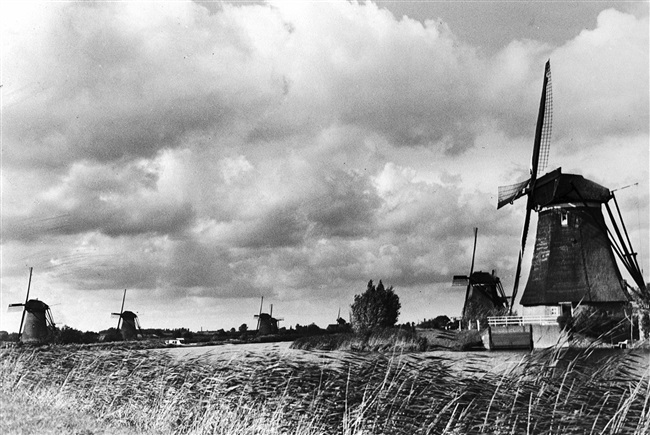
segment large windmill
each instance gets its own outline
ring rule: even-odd
[[[138,332],[141,329],[139,324],[138,317],[134,312],[130,311],[124,311],[124,306],[126,294],[126,288],[123,294],[123,298],[120,313],[111,313],[111,317],[117,317],[118,319],[117,329],[119,330],[124,340],[132,340],[137,338]]]
[[[273,304],[270,305],[270,313],[262,313],[263,303],[263,298],[262,296],[259,313],[253,316],[258,319],[257,326],[258,335],[263,335],[276,334],[279,332],[278,323],[280,321],[285,320],[281,318],[276,318],[272,317],[273,311]]]
[[[45,303],[36,299],[29,299],[33,268],[29,268],[29,278],[26,297],[24,303],[15,303],[9,305],[9,311],[22,310],[22,315],[19,330],[20,342],[27,344],[43,344],[53,340],[55,329],[55,324],[49,306]]]
[[[552,96],[550,62],[546,62],[544,78],[536,129],[529,179],[516,184],[499,188],[497,209],[511,203],[521,197],[526,196],[526,210],[512,295],[511,311],[518,291],[524,251],[530,223],[531,212],[535,210],[538,214],[537,233],[528,281],[520,302],[524,307],[524,314],[571,315],[575,306],[598,306],[609,311],[619,311],[629,300],[629,294],[614,257],[615,251],[641,291],[646,292],[642,274],[626,233],[613,193],[608,189],[579,175],[563,174],[560,168],[542,175],[547,165],[551,136],[552,114]],[[608,204],[610,199],[614,199],[623,231],[621,231]],[[607,228],[601,209],[604,204],[607,209],[614,231]]]
[[[490,315],[495,315],[502,311],[508,307],[508,302],[499,278],[495,276],[494,272],[490,273],[479,271],[474,273],[474,266],[477,240],[478,228],[474,228],[474,244],[472,258],[469,275],[456,275],[453,277],[452,286],[461,286],[466,287],[466,291],[462,314],[463,319],[471,320]]]

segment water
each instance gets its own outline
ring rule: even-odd
[[[464,352],[436,351],[401,354],[375,354],[357,353],[358,358],[390,357],[419,360],[425,363],[441,362],[456,371],[467,374],[504,373],[516,370],[529,360],[532,355],[547,361],[551,360],[559,367],[565,367],[583,351],[579,349],[563,349],[556,355],[549,350],[529,351],[474,351]],[[343,355],[349,356],[350,352],[336,351],[313,351],[290,349],[291,342],[228,344],[212,346],[190,346],[161,349],[157,351],[166,352],[178,358],[205,358],[209,361],[235,362],[250,358],[256,358],[271,354],[280,358],[295,362],[315,362],[325,365],[335,364],[342,359]],[[650,349],[595,349],[586,360],[596,365],[614,355],[629,355],[629,370],[639,376],[650,377]]]

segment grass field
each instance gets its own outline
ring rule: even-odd
[[[593,353],[587,350],[558,358],[560,351],[534,352],[509,369],[496,372],[489,370],[491,354],[487,352],[463,356],[463,370],[457,370],[455,360],[432,353],[318,353],[318,358],[296,358],[294,353],[272,352],[243,353],[223,361],[202,356],[180,358],[162,351],[117,348],[101,349],[55,347],[49,348],[2,350],[0,357],[2,397],[0,427],[3,434],[232,434],[555,434],[650,434],[649,372],[647,351]]]

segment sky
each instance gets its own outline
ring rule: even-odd
[[[647,2],[180,2],[0,2],[1,194],[1,305],[24,301],[31,266],[33,270],[30,296],[50,304],[56,324],[97,332],[115,325],[109,313],[119,311],[124,288],[127,292],[125,309],[136,312],[144,328],[230,329],[245,323],[253,329],[263,295],[265,311],[283,319],[279,326],[334,323],[340,308],[342,317],[370,279],[393,287],[402,304],[399,322],[416,322],[439,315],[459,316],[465,288],[451,287],[452,275],[469,273],[474,227],[479,228],[475,270],[496,271],[510,295],[525,211],[524,201],[496,210],[496,187],[527,179],[545,62],[551,60],[554,105],[553,132],[548,169],[580,174],[611,189],[618,189],[617,198],[647,280],[649,268],[649,27]],[[21,315],[0,309],[0,330],[17,331]],[[521,278],[525,283],[532,254],[535,215]]]

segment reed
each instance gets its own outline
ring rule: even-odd
[[[648,353],[621,352],[600,354],[592,349],[572,354],[560,349],[531,353],[515,366],[499,372],[486,371],[491,353],[467,354],[461,369],[454,361],[433,353],[362,354],[349,352],[317,352],[304,359],[286,353],[245,354],[232,361],[215,361],[202,357],[175,359],[163,351],[115,348],[111,349],[55,348],[45,349],[7,349],[0,354],[3,433],[85,433],[87,427],[94,427],[93,433],[264,434],[640,434],[650,433],[650,418]],[[47,426],[66,430],[47,432]]]
[[[386,328],[364,333],[343,333],[319,335],[315,336],[299,337],[292,343],[291,348],[295,349],[310,350],[334,350],[353,351],[376,352],[407,352],[422,351],[427,348],[427,340],[419,336],[413,331],[396,328]]]

